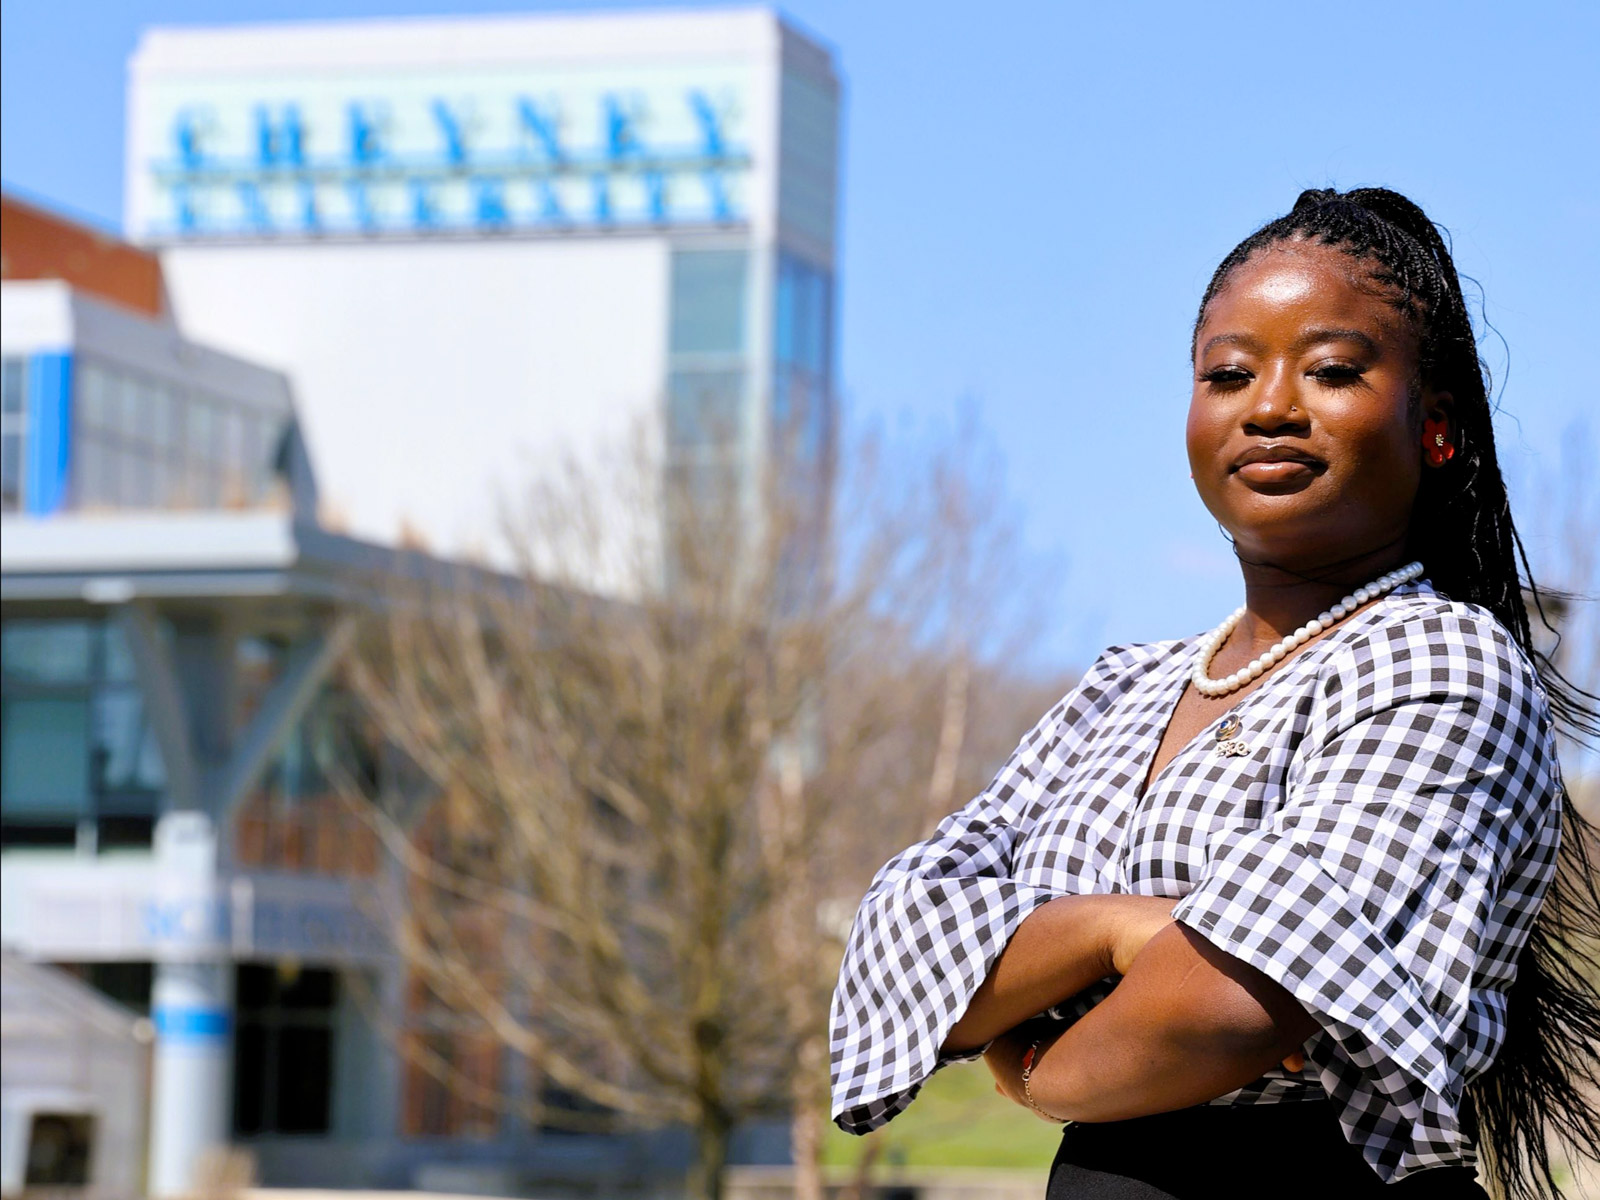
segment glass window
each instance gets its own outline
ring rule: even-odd
[[[0,667],[6,679],[42,683],[71,684],[87,682],[90,676],[95,625],[81,621],[41,621],[15,620],[6,622],[0,634]]]
[[[693,506],[697,515],[695,525],[687,527],[681,532],[705,534],[716,527],[715,522],[724,518],[731,519],[740,497],[745,475],[736,459],[723,456],[678,463],[668,468],[668,486],[672,489],[673,497]]]
[[[121,413],[122,419],[120,430],[126,442],[134,444],[145,445],[151,441],[151,425],[158,415],[160,392],[147,379],[131,377],[126,380]]]
[[[242,435],[243,473],[250,499],[253,503],[261,499],[272,476],[270,457],[271,436],[269,422],[262,414],[250,413],[246,417]]]
[[[122,629],[114,624],[108,624],[103,627],[102,653],[103,657],[101,676],[109,682],[123,682],[130,683],[136,681],[136,666]]]
[[[776,303],[775,351],[779,362],[802,367],[816,375],[825,377],[830,373],[831,283],[829,276],[791,255],[781,254],[779,261]]]
[[[162,457],[171,456],[178,448],[178,409],[181,402],[180,395],[173,389],[160,385],[151,385],[145,393],[145,401],[147,424],[143,439]]]
[[[256,503],[271,480],[270,445],[273,420],[247,405],[188,391],[164,380],[85,360],[77,372],[71,494],[74,505],[91,508],[137,508],[238,506]],[[20,469],[24,461],[19,447],[15,457]]]
[[[124,380],[118,373],[102,368],[99,372],[98,394],[87,415],[87,422],[104,434],[119,438],[123,436],[129,423],[128,406],[128,390]]]
[[[802,462],[819,463],[831,439],[834,417],[831,390],[832,356],[832,277],[795,256],[785,253],[779,256],[775,309],[775,349],[778,362],[774,383],[773,430]]]
[[[806,372],[780,367],[775,382],[773,413],[773,433],[799,462],[815,465],[821,461],[821,456],[829,441],[832,427],[832,415],[829,397],[815,378]]]
[[[0,360],[0,511],[17,512],[23,507],[23,443],[26,421],[25,401],[26,393],[27,361],[18,356]]]
[[[115,453],[106,443],[102,435],[96,431],[81,436],[74,447],[71,466],[77,503],[84,508],[96,509],[112,507],[117,502],[118,482],[115,473],[117,462]]]
[[[247,444],[250,438],[250,427],[253,423],[253,414],[243,409],[223,410],[219,415],[219,430],[221,459],[220,466],[223,483],[223,500],[225,504],[237,506],[249,503],[252,498],[250,453]]]
[[[9,698],[0,703],[0,804],[7,818],[76,819],[89,813],[89,754],[90,710],[84,698]]]
[[[292,1025],[284,1028],[280,1035],[275,1129],[281,1133],[326,1133],[329,1127],[334,1035],[331,1027],[325,1024],[318,1027]]]
[[[221,467],[231,475],[236,474],[243,463],[244,414],[236,409],[219,410],[217,419],[219,442],[219,458]]]
[[[119,507],[126,504],[131,490],[127,478],[127,456],[113,443],[103,443],[98,457],[99,471],[96,477],[96,484],[102,503],[108,507]]]
[[[238,967],[236,994],[237,1027],[234,1044],[234,1132],[241,1136],[264,1134],[325,1134],[330,1130],[334,1076],[336,1014],[339,1000],[338,974],[326,969],[298,969],[283,965],[248,964]]]
[[[4,842],[39,844],[46,828],[56,831],[42,841],[71,846],[79,821],[93,822],[100,847],[148,846],[166,781],[158,743],[149,723],[129,652],[119,630],[108,623],[66,620],[7,620],[3,627],[4,696],[3,777]]]
[[[95,756],[99,771],[99,787],[106,792],[159,792],[165,785],[164,768],[155,736],[147,720],[143,697],[133,688],[103,689],[95,697]]]
[[[780,108],[780,162],[778,206],[781,223],[819,245],[830,246],[834,238],[838,147],[838,94],[793,71],[783,72]]]
[[[0,362],[0,414],[9,417],[22,415],[25,410],[25,397],[27,366],[26,359],[19,357],[9,357]]]
[[[80,1193],[90,1182],[90,1164],[94,1145],[95,1119],[92,1115],[66,1112],[44,1111],[33,1114],[26,1127],[25,1160],[21,1191],[37,1194]]]
[[[741,250],[677,251],[672,258],[670,348],[672,354],[741,353],[744,347],[744,321],[748,254]]]
[[[84,969],[86,981],[94,988],[114,1001],[137,1013],[149,1015],[153,980],[153,966],[150,962],[120,961],[88,963]]]
[[[185,450],[190,466],[209,471],[214,469],[217,461],[216,432],[216,411],[210,403],[197,396],[191,396],[186,409]]]
[[[79,429],[105,430],[113,425],[113,416],[108,410],[110,406],[109,390],[110,380],[108,373],[93,362],[84,361],[79,365],[74,395],[74,420]]]
[[[0,433],[0,511],[12,512],[21,511],[23,497],[22,470],[22,432],[7,429]]]
[[[121,506],[132,508],[146,508],[151,506],[155,494],[154,465],[146,454],[134,449],[128,449],[117,455],[119,479],[119,502]]]
[[[778,362],[787,364],[796,361],[796,308],[798,300],[795,275],[791,261],[787,256],[780,256],[775,299],[775,327],[774,350]]]
[[[99,445],[84,427],[80,426],[74,436],[69,466],[71,503],[77,508],[91,509],[99,506],[100,502],[95,486],[98,475]]]
[[[111,375],[116,418],[115,430],[125,442],[143,442],[146,436],[149,387],[142,379],[119,374]]]
[[[669,425],[671,444],[676,449],[701,448],[736,444],[742,433],[744,404],[743,387],[745,375],[741,369],[727,370],[682,370],[673,372],[669,385]]]

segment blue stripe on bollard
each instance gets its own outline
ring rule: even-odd
[[[227,1010],[190,1007],[167,1006],[155,1008],[152,1017],[158,1037],[176,1040],[207,1040],[226,1039],[231,1028],[231,1015]]]

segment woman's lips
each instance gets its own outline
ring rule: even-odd
[[[1246,462],[1235,469],[1235,474],[1250,486],[1264,490],[1289,490],[1304,486],[1323,472],[1325,464],[1308,462],[1300,459]]]

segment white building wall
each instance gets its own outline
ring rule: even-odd
[[[561,449],[617,437],[658,409],[665,372],[669,255],[662,237],[621,237],[612,239],[189,246],[170,246],[162,256],[179,323],[193,337],[254,359],[284,365],[290,374],[328,514],[358,536],[391,541],[408,525],[440,551],[457,552],[492,543],[500,497],[526,481],[532,468]]]

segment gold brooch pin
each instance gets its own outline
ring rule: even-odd
[[[1242,757],[1250,754],[1250,747],[1237,737],[1242,728],[1242,722],[1236,714],[1229,714],[1217,729],[1217,741],[1216,752],[1222,757]]]

